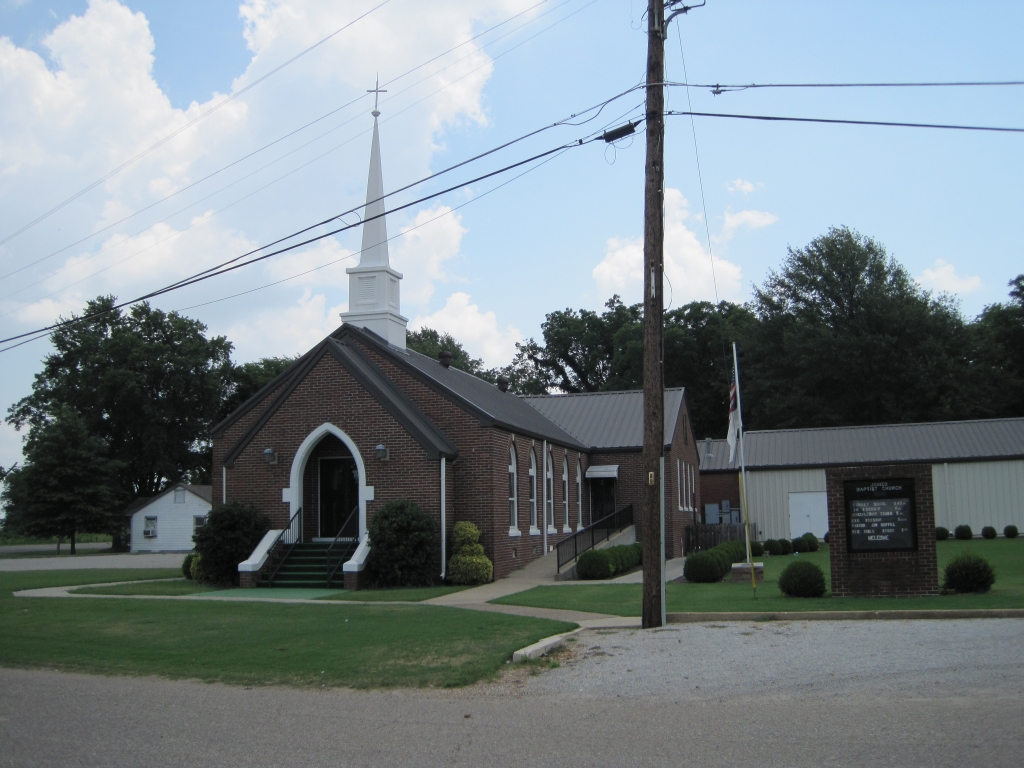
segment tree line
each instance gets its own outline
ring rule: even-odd
[[[744,422],[749,430],[1024,416],[1024,274],[1010,280],[1008,301],[987,306],[977,318],[965,319],[953,297],[925,292],[877,241],[846,228],[835,228],[802,248],[790,249],[779,270],[771,272],[747,304],[693,302],[665,313],[663,371],[667,387],[685,386],[697,438],[725,435],[732,341],[741,347]],[[230,360],[232,345],[224,336],[210,336],[201,322],[140,303],[126,312],[113,309],[117,299],[105,295],[87,303],[79,322],[58,327],[51,336],[52,348],[27,395],[9,408],[6,420],[18,429],[27,428],[23,464],[1,471],[4,533],[73,539],[77,533],[114,533],[116,547],[127,546],[122,509],[135,498],[152,496],[180,481],[209,484],[212,471],[210,429],[295,361],[277,356],[238,365]],[[443,348],[453,353],[452,365],[492,381],[508,378],[513,392],[524,394],[594,392],[642,387],[642,304],[626,305],[614,295],[601,311],[565,309],[546,315],[540,340],[524,339],[508,366],[488,369],[451,336],[428,328],[408,333],[407,346],[435,359]]]

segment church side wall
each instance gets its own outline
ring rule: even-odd
[[[666,554],[672,558],[683,556],[683,539],[686,526],[694,524],[696,513],[701,507],[699,456],[696,442],[692,433],[687,403],[684,397],[670,449],[666,458],[666,540],[670,543]],[[692,472],[692,481],[688,478]]]

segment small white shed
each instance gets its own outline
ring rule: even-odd
[[[131,535],[130,552],[187,552],[193,549],[193,533],[204,524],[211,507],[213,486],[178,483],[156,496],[137,499],[124,513],[130,517]]]

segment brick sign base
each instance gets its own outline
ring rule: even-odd
[[[842,467],[826,469],[832,596],[926,596],[939,594],[935,531],[934,505],[931,466],[926,464],[912,465],[896,465]],[[847,508],[844,485],[847,481],[885,480],[910,477],[915,482],[917,551],[889,552],[849,552],[847,538]]]

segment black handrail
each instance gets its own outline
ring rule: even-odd
[[[296,512],[290,519],[288,524],[278,535],[268,550],[268,556],[272,554],[282,540],[286,532],[290,531],[295,520],[298,518],[298,541],[302,541],[302,506]],[[286,558],[281,556],[278,560],[273,570],[267,578],[267,586],[270,586],[274,577]],[[294,541],[291,546],[294,546]]]
[[[574,559],[584,552],[595,547],[599,543],[608,539],[615,533],[633,524],[633,507],[631,504],[595,522],[556,545],[557,567],[556,572],[560,572],[561,567]]]
[[[341,539],[343,533],[346,529],[354,516],[358,513],[359,509],[357,504],[339,530],[335,538],[326,551],[325,555],[326,559],[327,577],[326,582],[328,589],[338,569],[346,559],[351,550],[351,546],[347,548],[332,569],[331,564],[331,552]],[[346,541],[350,546],[352,542],[350,539]],[[358,534],[354,542],[358,543]]]

